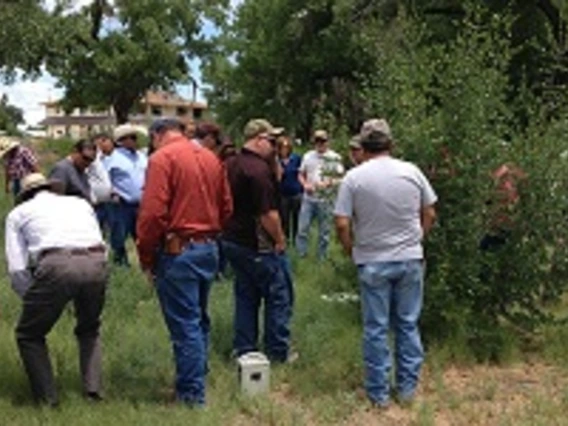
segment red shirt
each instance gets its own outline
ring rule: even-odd
[[[220,233],[223,224],[232,214],[233,208],[231,195],[225,169],[220,161],[210,150],[190,142],[182,135],[172,137],[150,157],[143,194],[140,206],[137,224],[137,246],[140,262],[143,269],[150,269],[154,266],[156,253],[163,242],[165,235],[170,232],[178,232],[186,234]]]

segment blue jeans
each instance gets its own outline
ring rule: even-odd
[[[365,386],[368,397],[372,402],[382,405],[388,403],[390,392],[390,376],[391,362],[388,338],[389,328],[393,329],[395,340],[396,380],[396,389],[400,399],[411,399],[415,391],[424,357],[418,326],[418,322],[422,306],[423,294],[423,265],[420,259],[398,262],[379,262],[359,265],[359,272],[364,330],[363,337],[363,351],[365,367]]]
[[[300,256],[304,258],[307,254],[309,239],[309,230],[314,218],[317,218],[319,231],[318,240],[318,259],[321,260],[327,256],[327,250],[330,238],[330,230],[332,215],[332,207],[331,202],[311,199],[304,196],[302,202],[299,215],[298,233],[296,237],[296,248]]]
[[[111,205],[107,202],[96,204],[94,208],[99,225],[101,230],[104,234],[112,222],[111,219]]]
[[[235,302],[234,325],[234,338],[233,347],[237,356],[253,351],[257,351],[260,305],[264,299],[264,348],[267,356],[272,360],[278,362],[285,362],[289,353],[290,330],[289,325],[292,314],[292,307],[294,298],[291,271],[288,259],[285,254],[269,253],[260,253],[249,248],[227,241],[223,241],[223,250],[233,269],[235,276],[234,286]]]
[[[136,238],[136,223],[139,204],[121,202],[113,202],[109,203],[110,232],[110,242],[113,253],[113,260],[115,264],[127,266],[129,265],[125,244],[129,235],[135,240]]]
[[[176,395],[178,400],[193,405],[203,405],[205,401],[205,382],[210,324],[207,308],[210,286],[215,277],[218,265],[218,250],[215,242],[209,243],[192,243],[179,255],[160,254],[156,269],[156,284],[159,300],[172,343],[176,367]]]

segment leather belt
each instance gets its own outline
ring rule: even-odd
[[[163,249],[165,254],[179,255],[187,247],[193,244],[203,244],[214,243],[218,235],[218,232],[201,232],[203,233],[186,234],[170,233],[166,236]]]
[[[49,248],[42,250],[39,254],[37,258],[39,260],[48,255],[55,254],[81,255],[87,255],[93,253],[105,253],[107,248],[103,245],[97,245],[89,247],[81,248]]]

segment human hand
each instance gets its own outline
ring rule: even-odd
[[[304,187],[305,192],[308,194],[312,194],[314,191],[315,190],[314,185],[307,183],[306,184]]]
[[[275,243],[275,247],[274,248],[275,252],[279,253],[283,253],[286,249],[286,241],[284,238],[283,240]]]

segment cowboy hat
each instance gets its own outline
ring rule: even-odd
[[[20,145],[20,141],[12,137],[4,136],[0,136],[0,158],[1,158],[14,148]]]
[[[113,134],[113,138],[115,142],[127,136],[141,134],[147,137],[148,133],[144,127],[127,123],[117,126],[114,130]]]
[[[41,173],[31,173],[24,177],[22,180],[20,193],[16,196],[16,203],[18,204],[24,201],[26,201],[30,193],[35,190],[42,188],[47,188],[54,192],[59,193],[63,193],[64,186],[62,181],[52,179],[48,179]]]

